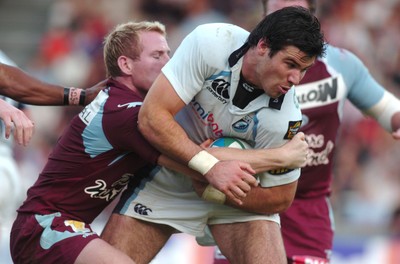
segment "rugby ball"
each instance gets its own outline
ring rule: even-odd
[[[241,139],[229,137],[223,137],[216,139],[211,145],[211,147],[226,147],[242,149],[252,149],[252,148],[248,143]]]

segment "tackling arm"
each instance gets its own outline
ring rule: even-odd
[[[39,105],[85,105],[91,102],[100,90],[105,87],[105,80],[92,87],[84,90],[79,88],[68,88],[43,82],[29,75],[20,69],[16,67],[0,63],[0,94],[4,95],[17,101],[28,104]]]
[[[270,170],[284,168],[298,168],[304,166],[307,159],[308,145],[305,141],[304,133],[300,132],[282,147],[269,149],[248,149],[244,150],[232,148],[210,148],[210,152],[221,160],[233,158],[248,162],[258,173]],[[224,201],[226,204],[246,211],[263,214],[270,214],[279,213],[287,209],[291,204],[294,198],[297,187],[297,181],[291,183],[273,187],[261,187],[260,185],[250,191],[240,204],[229,198]],[[206,183],[193,180],[195,190],[199,196],[202,196],[207,187]]]

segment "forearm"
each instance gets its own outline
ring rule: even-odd
[[[162,153],[184,164],[188,164],[188,161],[196,154],[203,149],[190,140],[184,130],[175,120],[174,115],[185,106],[185,103],[182,101],[168,81],[162,74],[161,76],[157,78],[153,86],[149,91],[139,112],[139,121],[138,126],[140,131],[147,140]]]
[[[17,67],[10,66],[0,63],[0,94],[8,97],[23,103],[37,105],[87,105],[96,97],[99,91],[105,88],[107,79],[102,81],[92,87],[85,89],[64,87],[43,82],[29,75]]]
[[[249,149],[245,150],[230,148],[210,148],[206,150],[220,160],[238,160],[249,163],[254,170],[258,173],[263,172],[270,170],[282,168],[286,166],[286,161],[285,156],[280,148],[267,149]]]
[[[201,150],[201,147],[193,143],[187,136],[186,132],[177,124],[172,115],[161,110],[157,112],[157,108],[154,110],[150,110],[159,113],[156,115],[139,115],[139,129],[146,139],[156,148],[162,153],[186,165],[192,157]]]
[[[280,213],[286,210],[291,204],[294,198],[297,187],[297,181],[289,184],[273,187],[263,187],[259,186],[252,188],[250,192],[248,192],[246,197],[242,199],[242,204],[240,205],[231,199],[226,197],[225,204],[226,205],[233,207],[246,211],[254,213],[263,214],[271,214]],[[197,181],[193,180],[193,185],[196,192],[201,198],[203,193],[207,186],[207,183]]]
[[[42,105],[62,105],[64,100],[64,87],[59,86],[46,83],[32,77],[16,67],[0,64],[0,94],[4,95],[18,101],[29,104]]]
[[[243,200],[243,204],[239,205],[235,203],[229,199],[226,200],[226,204],[243,210],[255,213],[265,214],[269,214],[280,213],[286,210],[291,204],[294,198],[297,187],[297,181],[289,184],[274,187],[270,187],[266,188],[260,186],[253,188]]]
[[[291,169],[299,168],[305,165],[307,159],[308,147],[304,133],[300,132],[282,146],[277,148],[261,149],[248,149],[244,150],[232,148],[209,148],[208,151],[221,160],[229,160],[231,159],[238,160],[249,163],[257,173],[270,170],[286,168]]]
[[[207,180],[199,173],[176,161],[171,159],[164,155],[160,155],[158,159],[158,165],[162,166],[180,173],[192,178],[195,181],[201,182],[205,184],[208,184]]]

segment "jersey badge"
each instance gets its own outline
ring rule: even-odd
[[[289,121],[287,133],[285,134],[284,139],[291,139],[296,135],[299,130],[301,126],[302,122],[301,120],[297,121]]]
[[[236,132],[240,133],[244,133],[248,130],[249,126],[252,121],[252,118],[250,116],[246,116],[237,121],[233,124],[232,125],[233,130]]]

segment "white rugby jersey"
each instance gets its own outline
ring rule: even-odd
[[[247,140],[254,148],[279,147],[294,136],[300,127],[302,118],[294,89],[290,90],[286,95],[274,100],[264,93],[253,100],[242,109],[234,105],[232,101],[239,83],[242,64],[242,57],[245,52],[242,47],[250,33],[241,28],[230,24],[217,23],[202,25],[198,27],[186,37],[171,59],[162,70],[182,100],[187,103],[186,107],[177,114],[177,120],[194,142],[200,143],[209,138],[215,139],[224,136],[235,137]],[[292,182],[300,177],[300,169],[292,170],[287,169],[260,174],[259,178],[262,187],[276,186]],[[182,70],[181,64],[185,66]]]

